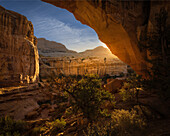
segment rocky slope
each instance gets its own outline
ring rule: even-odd
[[[115,58],[116,56],[111,53],[108,49],[103,47],[104,46],[99,46],[93,49],[84,51],[85,52],[81,52],[80,51],[79,56],[86,57],[90,56],[91,57],[97,57],[95,56],[100,57],[105,58],[103,57],[110,58]]]
[[[38,38],[37,40],[37,44],[38,50],[40,55],[52,57],[66,57],[64,56],[70,57],[74,56],[75,57],[89,57],[87,56],[94,57],[100,57],[115,58],[116,56],[111,53],[108,49],[103,47],[104,46],[100,46],[90,50],[87,50],[83,52],[78,53],[75,51],[67,49],[66,46],[60,43],[58,43],[54,41],[49,41],[43,38]]]
[[[152,1],[154,0],[146,1],[129,1],[103,0],[92,0],[94,1],[85,0],[81,1],[77,0],[66,0],[68,1],[62,0],[55,1],[47,0],[41,0],[43,1],[68,10],[69,11],[74,14],[75,18],[78,20],[94,29],[98,35],[101,41],[105,43],[109,47],[113,54],[117,56],[123,61],[128,64],[139,74],[146,76],[146,72],[149,66],[146,61],[147,56],[148,52],[140,47],[138,43],[142,37],[145,37],[148,31],[151,31],[155,29],[155,14],[159,12],[162,7],[168,11],[170,6],[170,2],[166,1]],[[170,20],[168,20],[168,25]]]
[[[70,50],[69,50],[65,47],[66,46],[60,43],[58,43],[54,41],[50,41],[43,38],[38,38],[37,41],[37,46],[40,54],[47,56],[54,56],[56,54],[62,54],[69,53],[67,54],[74,53],[72,54],[76,53],[77,53],[77,52]]]
[[[31,22],[27,20],[27,18],[15,12],[7,10],[4,8],[0,6],[0,59],[0,87],[5,86],[10,86],[15,84],[26,83],[32,83],[37,81],[38,80],[39,72],[39,57],[37,48],[36,44],[37,44],[36,38],[34,35],[33,26]]]

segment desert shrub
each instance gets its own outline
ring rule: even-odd
[[[51,122],[46,122],[45,126],[41,128],[40,132],[41,130],[41,134],[46,135],[55,135],[59,132],[63,131],[66,125],[66,123],[64,119],[62,117],[61,119],[57,119]]]
[[[138,130],[142,129],[145,125],[145,123],[143,119],[137,114],[135,110],[130,111],[130,112],[127,110],[121,109],[123,110],[115,110],[112,114],[113,124],[115,124],[118,128],[118,129],[124,133],[133,133],[134,130]]]
[[[134,108],[140,116],[142,116],[148,120],[149,119],[154,119],[158,117],[156,116],[160,116],[154,112],[150,107],[142,105],[135,105]]]
[[[142,80],[141,76],[134,74],[132,75],[128,78],[126,82],[125,81],[122,87],[119,91],[119,93],[122,97],[122,100],[125,101],[131,100],[135,98],[136,98],[138,102],[138,97],[139,91],[142,91],[143,89],[143,83],[142,85],[143,79]]]
[[[82,78],[82,79],[77,82],[76,82],[69,88],[68,92],[70,95],[72,99],[71,99],[72,101],[71,102],[73,106],[73,109],[75,112],[80,111],[83,113],[84,117],[85,117],[91,121],[97,119],[97,117],[101,115],[103,109],[101,108],[102,104],[106,101],[114,102],[114,98],[112,94],[102,89],[101,82],[101,81],[98,76],[94,75],[87,75]]]
[[[31,136],[36,136],[40,135],[41,131],[41,127],[36,127],[32,129],[31,132]]]
[[[27,131],[27,127],[28,127],[26,123],[26,122],[20,120],[18,121],[13,120],[11,117],[7,116],[3,117],[1,117],[0,120],[0,136],[21,136]]]
[[[89,125],[88,128],[87,135],[90,136],[126,136],[136,136],[136,135],[140,136],[144,135],[145,131],[145,126],[146,126],[145,122],[141,116],[139,116],[135,110],[130,111],[121,109],[123,110],[114,110],[114,112],[112,114],[111,119],[107,120],[105,120],[95,123]]]
[[[72,107],[70,107],[66,109],[65,114],[66,117],[71,116],[73,114],[73,110]]]
[[[68,97],[69,102],[72,107],[74,113],[78,113],[82,112],[84,116],[85,117],[92,121],[93,120],[94,120],[99,116],[97,115],[102,115],[102,111],[105,110],[102,108],[102,104],[103,104],[107,101],[112,102],[114,105],[114,96],[110,93],[102,89],[101,83],[101,79],[96,75],[85,75],[81,77],[73,77],[75,78],[68,76],[69,77],[56,78],[55,80],[56,90],[62,92],[63,92],[64,95]]]
[[[63,118],[59,119],[61,120],[57,119],[49,124],[53,127],[54,127],[58,128],[62,130],[63,130],[66,125],[66,123],[64,119]]]
[[[122,100],[125,101],[127,101],[133,99],[135,97],[136,91],[133,87],[133,90],[132,88],[128,88],[124,87],[129,84],[128,83],[124,83],[124,86],[119,90],[119,94],[122,96]]]

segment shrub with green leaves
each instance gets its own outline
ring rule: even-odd
[[[124,86],[119,90],[119,94],[122,96],[122,100],[125,101],[130,100],[135,97],[136,92],[135,88],[130,88],[130,84],[128,83],[124,83]]]
[[[122,110],[115,110],[112,114],[113,125],[114,123],[116,127],[119,127],[117,128],[125,133],[127,132],[128,133],[133,133],[133,130],[138,130],[142,129],[145,125],[145,123],[143,119],[139,116],[135,110],[127,111],[129,110],[120,109]]]
[[[51,122],[46,122],[45,126],[40,129],[41,133],[41,134],[46,135],[55,135],[59,132],[63,131],[66,125],[66,123],[64,119],[62,117],[61,119],[57,119]]]
[[[119,94],[122,96],[122,100],[125,101],[131,100],[136,97],[138,101],[138,97],[139,91],[143,91],[142,90],[143,85],[142,87],[143,78],[142,80],[141,76],[135,74],[131,76],[127,79],[126,83],[125,81],[123,87],[119,90]]]
[[[89,124],[87,133],[88,132],[87,136],[141,136],[145,135],[145,126],[146,126],[145,122],[141,116],[139,116],[135,110],[127,111],[129,110],[125,110],[121,109],[123,110],[114,110],[114,112],[112,114],[110,119],[109,120],[103,119],[105,120],[100,120],[100,123],[99,121],[92,124]]]
[[[22,136],[27,130],[27,126],[26,122],[20,120],[16,121],[11,118],[12,117],[6,116],[5,117],[1,117],[0,120],[0,136]]]
[[[83,113],[84,117],[85,117],[91,121],[97,119],[97,117],[101,115],[102,108],[101,107],[104,102],[107,101],[113,102],[114,105],[114,96],[110,93],[102,89],[101,82],[101,81],[97,75],[87,75],[82,78],[82,79],[77,82],[76,82],[69,88],[68,92],[72,98],[72,103],[74,111],[79,111]]]
[[[98,116],[103,114],[104,113],[106,115],[104,111],[104,106],[103,106],[106,101],[112,103],[114,106],[114,96],[110,93],[107,91],[103,90],[101,83],[101,79],[96,75],[90,74],[92,75],[85,75],[80,78],[81,77],[74,77],[74,78],[69,76],[69,77],[56,78],[54,79],[57,91],[63,92],[64,95],[67,96],[70,103],[70,106],[72,106],[73,110],[74,113],[78,113],[82,112],[84,116],[85,117],[91,121],[96,119]]]

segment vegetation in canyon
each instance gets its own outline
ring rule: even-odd
[[[6,116],[5,117],[1,117],[0,120],[0,136],[19,136],[24,135],[24,133],[28,131],[28,126],[26,122],[24,121],[20,121],[22,120],[16,121],[11,118],[12,117]]]
[[[122,135],[140,135],[144,134],[146,125],[145,117],[142,112],[139,112],[140,108],[137,103],[127,108],[125,108],[130,102],[136,100],[136,98],[134,95],[134,90],[136,93],[136,88],[139,87],[138,85],[132,86],[132,80],[135,82],[134,78],[126,82],[118,92],[120,100],[116,100],[115,96],[119,97],[114,94],[109,92],[102,87],[102,80],[96,75],[72,76],[67,76],[61,75],[57,77],[52,77],[47,79],[43,79],[45,88],[49,88],[46,90],[52,93],[57,93],[57,96],[55,97],[55,101],[42,102],[41,104],[39,101],[39,105],[43,105],[44,103],[48,103],[50,104],[55,103],[59,105],[52,114],[52,118],[49,120],[33,122],[27,121],[29,131],[25,131],[24,135],[71,135],[83,135],[88,136],[95,135],[93,136]],[[9,132],[10,133],[14,133],[12,129],[4,129],[4,135]],[[16,126],[17,135],[23,135],[23,132],[17,131],[18,129]],[[123,91],[127,91],[128,95],[121,92],[122,89],[126,89]],[[124,105],[123,109],[119,107],[120,102]],[[10,123],[7,119],[6,123],[10,128]],[[132,88],[133,92],[129,91]],[[128,97],[132,95],[134,97]],[[124,100],[126,100],[126,105]],[[3,124],[0,125],[3,127]]]
[[[27,83],[29,89],[20,91],[19,89],[12,92],[4,92],[0,97],[0,103],[2,106],[0,112],[3,113],[0,119],[0,136],[81,136],[142,136],[169,135],[169,124],[170,126],[169,113],[170,94],[169,87],[169,65],[168,61],[169,57],[169,41],[168,36],[169,36],[167,24],[166,24],[168,13],[162,8],[159,13],[155,15],[156,25],[155,31],[150,33],[141,39],[141,50],[147,50],[150,54],[150,59],[146,60],[151,65],[149,72],[150,78],[146,79],[137,74],[131,69],[128,70],[127,78],[121,80],[121,82],[115,90],[110,90],[105,87],[110,81],[115,80],[116,76],[111,77],[105,73],[104,75],[100,76],[92,74],[87,75],[85,74],[69,75],[60,74],[58,75],[52,74],[49,76],[44,78],[40,77],[40,82],[31,88],[29,88],[31,85]],[[23,118],[23,120],[15,120],[10,114]],[[3,109],[8,106],[12,109],[8,110],[9,117],[4,115],[8,112]],[[15,104],[24,111],[15,112],[16,108]],[[67,61],[69,66],[74,57],[72,57],[72,60],[68,57]],[[105,58],[101,60],[105,63],[109,60]],[[84,63],[86,61],[83,57],[80,63]],[[123,73],[118,77],[124,77]],[[11,105],[11,101],[15,103]],[[165,125],[160,126],[161,123]]]

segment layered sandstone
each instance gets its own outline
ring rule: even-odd
[[[73,13],[76,19],[89,26],[95,30],[98,35],[100,40],[106,44],[109,47],[113,54],[117,56],[123,61],[131,66],[136,72],[145,76],[148,69],[148,64],[146,60],[147,56],[147,51],[141,48],[139,44],[140,39],[146,36],[146,34],[150,29],[154,29],[155,21],[155,13],[158,13],[162,7],[168,10],[170,2],[166,1],[142,1],[129,1],[103,0],[66,0],[68,1],[62,0],[42,0],[42,1],[50,3],[58,7],[64,8]]]
[[[0,86],[10,86],[15,84],[24,83],[32,83],[37,81],[38,80],[39,72],[39,57],[37,48],[36,43],[36,37],[34,36],[34,32],[32,22],[28,21],[26,17],[19,14],[15,12],[7,10],[0,6]]]
[[[73,58],[65,57],[61,58],[47,57],[40,57],[40,77],[45,78],[58,75],[63,74],[67,76],[72,75],[79,75],[92,74],[96,74],[100,76],[108,75],[113,76],[126,76],[127,72],[127,65],[121,61],[117,58],[107,58],[106,60],[97,56],[96,57],[92,56],[84,58]]]

